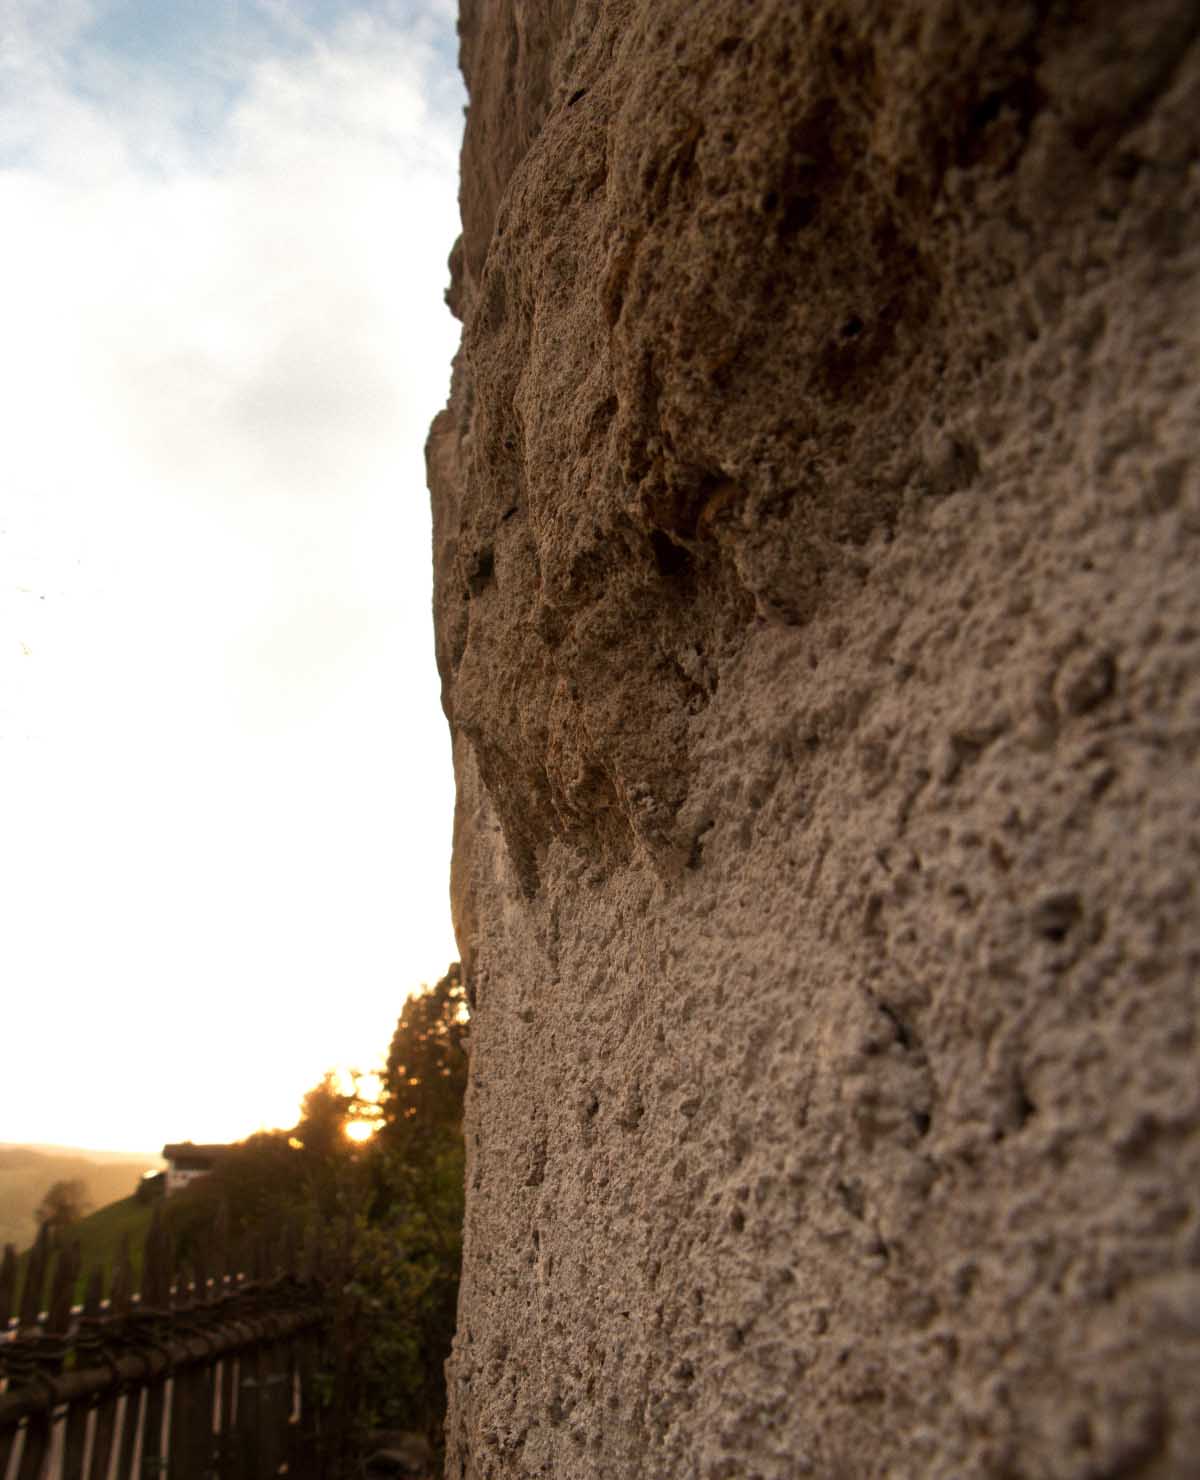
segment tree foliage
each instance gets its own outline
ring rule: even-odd
[[[235,1247],[249,1237],[264,1234],[273,1238],[284,1226],[308,1219],[329,1220],[342,1208],[347,1184],[355,1179],[349,1148],[342,1131],[351,1098],[339,1094],[330,1073],[305,1096],[301,1118],[292,1130],[260,1132],[229,1149],[206,1177],[197,1179],[167,1202],[166,1215],[170,1232],[182,1257],[209,1243],[218,1218],[224,1218]]]
[[[409,998],[398,1022],[383,1075],[382,1125],[369,1150],[370,1201],[361,1229],[359,1275],[372,1335],[364,1357],[366,1383],[376,1423],[389,1427],[422,1429],[439,1446],[446,1403],[444,1368],[455,1332],[464,1206],[463,1098],[467,1079],[465,991],[457,962],[435,986]]]
[[[355,1107],[355,1097],[339,1091],[332,1073],[326,1073],[322,1081],[304,1096],[300,1121],[288,1138],[292,1142],[300,1142],[299,1147],[292,1148],[301,1150],[309,1167],[325,1166],[343,1156],[347,1150],[344,1131],[347,1121]]]
[[[72,1178],[55,1181],[51,1186],[34,1212],[34,1221],[38,1228],[48,1226],[54,1231],[64,1230],[79,1220],[92,1209],[87,1186],[81,1178]]]
[[[213,1171],[167,1201],[168,1227],[183,1257],[207,1243],[220,1215],[235,1242],[263,1232],[275,1238],[285,1223],[316,1220],[327,1232],[335,1228],[351,1270],[347,1289],[357,1303],[356,1327],[366,1334],[358,1349],[364,1422],[370,1426],[419,1430],[440,1448],[446,1401],[444,1370],[455,1328],[461,1249],[464,1162],[462,1115],[467,1073],[465,995],[460,967],[455,963],[436,985],[408,998],[390,1043],[378,1104],[369,1105],[341,1092],[330,1073],[305,1096],[299,1122],[291,1130],[253,1135],[222,1158]],[[355,1146],[344,1133],[348,1120],[373,1118],[381,1127],[369,1142]]]
[[[381,1141],[391,1149],[411,1148],[417,1139],[430,1134],[461,1138],[462,1109],[466,1083],[466,997],[460,967],[456,962],[436,985],[410,997],[405,1004],[391,1043],[383,1077]]]

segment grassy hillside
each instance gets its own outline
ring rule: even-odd
[[[104,1295],[108,1295],[111,1288],[112,1270],[124,1236],[128,1234],[135,1277],[140,1277],[143,1241],[153,1214],[155,1204],[139,1202],[131,1196],[105,1206],[71,1226],[65,1236],[68,1241],[77,1240],[81,1247],[82,1265],[74,1296],[75,1302],[82,1302],[91,1273],[98,1264],[104,1271]],[[27,1249],[18,1260],[19,1279],[23,1281],[29,1255]],[[48,1292],[43,1291],[42,1306],[47,1304]]]
[[[50,1151],[22,1146],[0,1145],[0,1249],[9,1242],[19,1249],[28,1247],[37,1233],[33,1214],[53,1182],[77,1178],[85,1183],[92,1206],[101,1209],[134,1192],[143,1170],[162,1165],[160,1158],[133,1153],[120,1157],[110,1153],[91,1154],[66,1148]]]
[[[82,1300],[88,1276],[98,1263],[105,1270],[105,1294],[110,1289],[112,1269],[119,1251],[122,1239],[127,1234],[129,1238],[135,1275],[140,1274],[143,1241],[152,1217],[154,1204],[138,1201],[132,1196],[103,1207],[73,1226],[68,1236],[80,1241],[82,1252],[82,1271],[76,1298]]]

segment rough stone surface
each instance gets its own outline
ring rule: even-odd
[[[449,1423],[449,1476],[789,1480],[793,1477],[1156,1477],[1200,1474],[1200,1079],[1196,876],[1200,839],[1200,483],[1198,479],[1200,11],[1193,0],[462,0],[462,57],[471,97],[450,301],[465,323],[451,401],[431,432],[439,656],[460,784],[452,897],[473,1003],[466,1254]]]

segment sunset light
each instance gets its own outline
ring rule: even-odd
[[[346,1122],[344,1128],[344,1133],[348,1139],[355,1143],[362,1144],[368,1142],[379,1130],[382,1122],[377,1120],[352,1119]]]

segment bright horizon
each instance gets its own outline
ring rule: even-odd
[[[177,0],[0,0],[0,312],[0,384],[9,423],[0,466],[0,948],[6,1056],[0,1092],[0,1141],[135,1152],[175,1141],[225,1141],[296,1121],[301,1097],[329,1070],[381,1065],[406,994],[441,976],[455,955],[447,898],[453,783],[433,657],[429,515],[422,452],[428,424],[445,399],[458,329],[441,301],[454,236],[461,109],[451,0]]]

